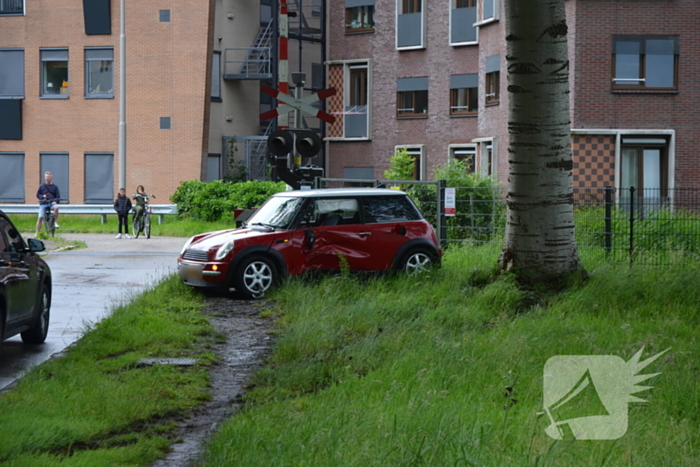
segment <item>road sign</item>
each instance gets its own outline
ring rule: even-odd
[[[300,110],[331,124],[335,122],[335,117],[311,105],[321,100],[336,94],[335,88],[329,88],[306,97],[299,99],[266,85],[261,85],[261,92],[262,92],[276,99],[286,105],[281,105],[276,108],[260,114],[260,120],[263,121],[271,119],[295,110]]]
[[[456,216],[456,188],[445,188],[445,206],[444,210],[445,212],[445,216]]]

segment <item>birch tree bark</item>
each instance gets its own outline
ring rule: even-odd
[[[508,94],[509,98],[508,119],[509,142],[508,153],[509,170],[507,204],[508,208],[505,241],[500,260],[503,271],[516,270],[522,279],[550,284],[575,272],[583,272],[575,240],[573,209],[572,162],[570,133],[569,92],[569,68],[564,0],[505,0]]]

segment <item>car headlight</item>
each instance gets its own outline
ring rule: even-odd
[[[219,248],[215,256],[215,260],[221,260],[229,254],[233,249],[234,245],[234,241],[232,240],[226,243],[220,247]]]

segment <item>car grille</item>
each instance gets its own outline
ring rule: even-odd
[[[207,261],[209,260],[207,252],[205,251],[191,249],[187,249],[183,255],[183,259],[198,261]]]

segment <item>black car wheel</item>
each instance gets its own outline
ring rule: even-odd
[[[4,339],[5,323],[5,313],[2,302],[0,302],[0,355],[2,355],[2,344]]]
[[[36,305],[39,310],[34,326],[30,329],[21,333],[21,338],[25,343],[34,344],[39,344],[44,342],[47,336],[49,324],[50,312],[50,293],[49,286],[45,283],[42,287],[41,295]]]
[[[412,275],[419,274],[431,268],[435,262],[434,256],[425,249],[414,249],[405,254],[401,263],[401,269],[405,271],[407,274]]]
[[[267,257],[256,255],[244,259],[237,269],[234,278],[234,286],[237,291],[248,298],[257,298],[261,297],[277,282],[278,276],[277,270],[273,262]]]

